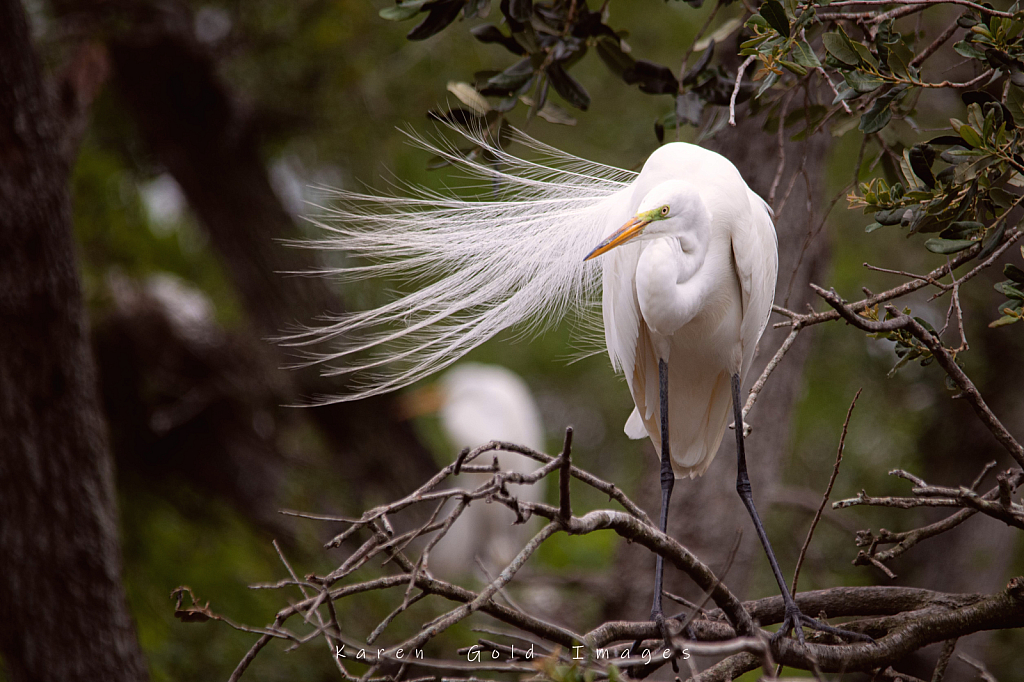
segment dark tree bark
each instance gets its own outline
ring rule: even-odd
[[[284,480],[285,456],[277,447],[278,425],[296,419],[297,411],[280,407],[288,398],[269,353],[247,334],[227,332],[210,319],[184,319],[148,288],[124,277],[109,277],[112,306],[94,326],[92,338],[100,374],[101,393],[122,486],[155,488],[188,514],[202,513],[191,495],[181,496],[168,488],[198,482],[213,495],[230,500],[245,517],[283,541],[294,536],[278,510],[278,485]]]
[[[281,274],[313,270],[318,265],[309,252],[288,247],[281,242],[301,235],[273,190],[260,151],[260,134],[254,114],[242,105],[219,76],[216,63],[208,48],[194,38],[192,17],[184,5],[172,2],[119,4],[119,21],[103,32],[111,55],[115,84],[133,115],[144,144],[176,179],[206,231],[240,297],[257,337],[272,337],[326,314],[343,312],[343,304],[322,279]],[[437,470],[429,454],[406,423],[399,419],[390,396],[347,404],[313,408],[307,411],[342,460],[347,479],[360,482],[354,492],[376,491],[388,495],[413,489]],[[280,379],[291,388],[288,403],[341,392],[341,380],[324,380],[315,368],[289,373]],[[89,15],[102,26],[105,4],[71,0],[56,3],[67,14]],[[292,360],[283,354],[277,358],[281,365]]]
[[[94,362],[89,349],[74,245],[68,184],[69,162],[64,152],[69,127],[43,81],[40,62],[30,41],[27,19],[18,0],[1,0],[0,5],[0,318],[0,511],[0,649],[12,681],[79,680],[144,680],[147,676],[122,587],[117,513],[111,460],[97,395]]]

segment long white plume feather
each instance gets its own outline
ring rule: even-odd
[[[342,251],[361,264],[321,272],[346,281],[376,277],[397,278],[419,288],[374,309],[329,318],[323,326],[306,328],[281,340],[300,354],[304,365],[321,364],[326,376],[351,375],[342,395],[317,398],[324,403],[355,400],[404,387],[443,368],[504,329],[515,327],[528,331],[564,318],[567,313],[582,312],[594,302],[600,281],[600,259],[584,262],[584,258],[608,229],[609,197],[625,189],[636,173],[589,162],[547,146],[515,130],[512,140],[528,148],[538,160],[523,160],[491,145],[485,133],[458,131],[487,153],[465,158],[451,142],[412,138],[417,145],[442,157],[466,173],[480,194],[471,201],[419,188],[407,188],[409,196],[382,196],[330,189],[329,204],[313,222],[326,232],[322,239],[300,243],[307,247]]]

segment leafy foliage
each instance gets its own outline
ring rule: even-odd
[[[1015,323],[1024,317],[1024,277],[1024,270],[1013,264],[1009,263],[1004,266],[1003,274],[1009,279],[994,284],[995,289],[1006,296],[1008,300],[999,306],[1002,317],[990,323],[989,327],[997,327]],[[1024,258],[1024,246],[1020,253]]]

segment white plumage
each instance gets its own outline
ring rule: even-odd
[[[438,412],[443,430],[456,449],[477,447],[492,440],[501,440],[524,445],[538,451],[544,451],[544,431],[540,412],[525,381],[515,373],[501,366],[468,362],[458,364],[443,374],[436,387],[440,401]],[[492,577],[502,570],[515,556],[529,536],[536,532],[535,523],[515,525],[516,515],[504,505],[475,501],[463,513],[452,529],[431,552],[430,566],[438,575],[454,577],[476,572],[475,559],[479,558]],[[503,452],[497,455],[502,470],[527,474],[539,467],[536,461],[515,453]],[[510,493],[526,503],[543,501],[544,480],[533,485],[507,484]],[[452,485],[471,490],[489,481],[490,474],[462,474],[452,481]],[[487,464],[490,457],[474,463]]]
[[[777,243],[769,207],[748,188],[733,164],[720,155],[693,145],[673,142],[651,154],[605,238],[635,215],[669,207],[669,213],[650,222],[640,234],[604,255],[603,310],[606,340],[613,365],[624,373],[637,407],[627,423],[626,434],[635,439],[648,435],[661,453],[658,375],[658,358],[668,362],[670,449],[675,475],[695,477],[704,473],[718,449],[729,420],[731,405],[730,376],[738,374],[742,383],[752,362],[756,345],[768,321],[777,273]]]
[[[597,299],[601,270],[598,262],[584,262],[584,257],[605,231],[610,215],[619,213],[618,197],[624,196],[636,174],[578,159],[515,132],[514,140],[528,147],[539,159],[530,162],[493,147],[481,136],[469,135],[470,141],[486,149],[491,162],[482,162],[483,153],[467,160],[451,142],[417,143],[451,161],[477,185],[478,196],[468,200],[408,187],[409,196],[383,196],[328,190],[330,204],[314,222],[325,230],[326,237],[298,244],[309,248],[342,251],[357,263],[349,267],[323,269],[323,273],[345,281],[383,277],[397,279],[412,289],[376,309],[330,317],[322,326],[302,330],[283,339],[309,364],[323,363],[325,375],[350,375],[349,394],[321,397],[322,403],[355,400],[404,387],[443,368],[504,329],[517,326],[524,334],[576,312],[588,315]]]

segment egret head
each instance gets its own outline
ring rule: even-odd
[[[658,184],[646,194],[640,203],[636,215],[591,251],[584,260],[589,260],[629,241],[650,240],[667,237],[683,237],[696,230],[700,230],[710,225],[710,215],[705,207],[695,186],[687,181],[673,180]]]

